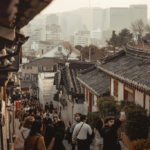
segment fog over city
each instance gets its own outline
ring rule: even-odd
[[[150,25],[150,13],[149,9],[150,4],[148,0],[137,0],[139,1],[133,0],[125,0],[127,1],[121,0],[107,0],[103,1],[97,0],[55,0],[39,14],[26,26],[23,28],[23,32],[30,37],[27,43],[22,47],[25,49],[24,54],[27,55],[33,51],[37,53],[36,57],[40,57],[47,52],[52,50],[57,45],[63,42],[67,42],[74,47],[79,46],[83,47],[91,45],[94,45],[99,48],[108,47],[108,41],[112,35],[113,31],[117,34],[119,34],[121,30],[126,29],[133,33],[133,27],[136,22],[140,21],[144,27],[148,25],[148,30]],[[137,43],[137,39],[138,33],[136,32],[133,37],[135,43]],[[48,47],[40,43],[45,41],[50,43]],[[53,57],[55,56],[56,52],[51,52],[50,56]],[[148,32],[145,30],[142,34],[146,34]]]

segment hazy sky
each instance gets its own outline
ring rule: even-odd
[[[90,1],[90,5],[93,7],[97,7],[98,6],[102,8],[117,7],[128,7],[129,5],[136,4],[147,4],[148,6],[148,18],[150,18],[150,0],[52,0],[54,1],[44,10],[43,10],[42,14],[46,14],[60,12],[67,11],[83,7],[89,7],[89,1]]]

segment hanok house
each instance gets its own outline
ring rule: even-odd
[[[58,71],[55,75],[55,79],[54,84],[55,84],[58,91],[56,94],[58,95],[54,97],[59,101],[59,116],[61,116],[61,119],[63,119],[67,126],[69,121],[72,123],[74,122],[74,115],[75,113],[79,113],[83,114],[84,112],[84,108],[83,110],[84,104],[84,89],[77,79],[76,77],[80,74],[80,72],[94,65],[92,63],[80,62],[73,62],[71,63],[66,63],[66,64],[62,70],[58,70]]]
[[[96,66],[95,65],[87,69],[82,72],[82,75],[78,76],[77,78],[81,85],[82,84],[84,87],[84,93],[85,97],[84,106],[84,114],[87,114],[89,112],[94,112],[98,111],[97,105],[97,101],[99,97],[104,96],[108,96],[110,95],[109,88],[109,77],[105,75],[105,74],[98,70]]]
[[[100,71],[110,77],[110,95],[115,97],[116,100],[121,101],[119,100],[131,101],[135,102],[143,107],[148,110],[146,114],[150,115],[150,52],[148,51],[143,50],[131,47],[132,46],[125,46],[123,50],[118,53],[112,56],[105,58],[101,63],[97,62],[96,66],[99,70]]]
[[[7,0],[1,0],[0,3],[0,150],[6,150],[13,149],[13,144],[15,137],[15,129],[14,120],[15,116],[14,111],[15,113],[15,108],[14,101],[19,100],[21,96],[21,92],[19,82],[20,78],[19,77],[16,73],[19,69],[19,64],[21,63],[22,51],[22,45],[26,42],[28,38],[26,38],[20,29],[24,26],[37,14],[49,4],[51,0],[42,1],[38,0],[27,1],[25,0],[18,1],[14,0],[9,1]]]

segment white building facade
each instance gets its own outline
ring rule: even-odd
[[[54,81],[54,76],[55,72],[42,72],[44,73],[39,73],[38,75],[38,79],[39,95],[39,100],[43,105],[44,107],[47,101],[49,103],[52,101],[54,105],[54,108],[58,108],[58,102],[54,101],[53,98],[55,93],[57,92],[56,87],[57,86],[53,85]]]

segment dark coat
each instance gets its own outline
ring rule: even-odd
[[[66,150],[66,149],[62,142],[63,142],[63,141],[65,134],[65,130],[63,129],[58,129],[57,132],[56,131],[54,138],[55,136],[55,140],[52,150]]]
[[[115,150],[121,150],[121,148],[118,140],[117,131],[119,127],[120,127],[122,122],[118,119],[117,119],[113,125],[111,127],[106,125],[102,128],[101,133],[102,138],[104,138],[103,143],[103,150],[112,150],[110,149]]]
[[[47,126],[48,124],[52,124],[52,122],[51,118],[46,119],[45,117],[43,120],[45,125]]]
[[[41,120],[41,117],[39,116],[35,116],[35,120]]]
[[[35,112],[36,114],[35,109],[30,109],[29,112],[30,115],[33,111],[35,115]]]

